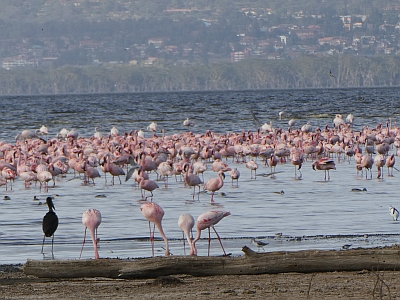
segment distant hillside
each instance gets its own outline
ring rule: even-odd
[[[243,9],[262,10],[283,15],[300,11],[312,14],[322,14],[326,13],[332,15],[361,14],[369,14],[377,9],[382,11],[389,7],[399,5],[399,1],[371,0],[337,0],[333,1],[325,0],[271,0],[267,1],[257,0],[238,1],[226,0],[135,0],[67,0],[0,0],[0,20],[15,23],[20,23],[58,21],[71,21],[79,19],[85,19],[95,21],[110,19],[119,20],[133,18],[142,18],[162,16],[181,16],[190,15],[205,18],[212,18]],[[171,11],[171,9],[188,9],[185,11]]]

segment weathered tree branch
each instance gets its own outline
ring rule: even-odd
[[[377,270],[400,270],[400,250],[391,248],[357,249],[341,251],[332,250],[330,251],[310,250],[294,252],[281,252],[261,253],[255,252],[246,246],[241,249],[245,255],[238,257],[221,257],[175,256],[148,258],[132,260],[110,259],[88,260],[28,260],[24,267],[25,273],[39,277],[60,278],[95,277],[124,278],[134,279],[145,278],[155,278],[159,276],[182,274],[187,274],[195,276],[236,275],[272,274],[276,273],[295,272],[304,273],[342,271]]]

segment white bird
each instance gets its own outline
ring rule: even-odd
[[[346,118],[346,122],[350,123],[351,125],[353,123],[354,119],[354,115],[353,115],[350,113]]]
[[[98,139],[101,139],[102,135],[103,134],[99,131],[98,130],[99,127],[95,127],[95,130],[94,137]]]
[[[151,122],[149,126],[148,125],[147,130],[149,130],[155,132],[157,131],[157,123],[155,122]]]
[[[110,132],[111,136],[117,136],[119,135],[119,131],[117,127],[115,126],[112,127]]]
[[[192,126],[195,124],[188,119],[190,118],[187,118],[187,119],[183,121],[183,126],[188,126],[186,127]]]
[[[345,121],[343,119],[342,115],[338,114],[337,113],[333,121],[333,122],[336,128],[338,128],[343,125],[345,125]]]
[[[393,220],[393,221],[397,221],[399,216],[399,211],[394,207],[390,206],[390,215],[392,216]]]
[[[281,111],[277,114],[279,114],[279,118],[281,121],[282,117],[282,116],[284,112],[282,111]]]
[[[43,124],[39,130],[42,135],[46,135],[47,138],[48,132],[48,128],[44,125]]]
[[[264,123],[261,127],[262,132],[269,132],[273,131],[272,125],[272,121],[270,121],[269,125],[268,123]]]
[[[306,124],[301,127],[301,131],[307,133],[311,132],[312,130],[312,125],[308,123]]]
[[[145,138],[145,135],[143,130],[141,129],[137,132],[137,136],[141,138]]]
[[[75,129],[73,129],[69,131],[68,132],[66,136],[67,139],[77,140],[77,139],[79,135],[78,131]]]
[[[57,135],[58,139],[59,138],[65,139],[67,136],[69,132],[69,130],[65,128],[62,128],[58,134]]]
[[[253,238],[252,237],[251,242],[254,244],[259,248],[262,248],[265,252],[264,246],[268,245],[269,244],[268,242],[264,242],[260,240],[255,240],[257,239]]]
[[[293,127],[295,124],[295,119],[291,119],[288,121],[288,125],[291,127]]]

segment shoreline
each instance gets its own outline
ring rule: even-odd
[[[312,273],[290,273],[251,275],[229,275],[198,277],[187,275],[164,276],[153,279],[141,280],[116,279],[100,278],[51,279],[28,276],[18,267],[7,265],[1,265],[0,278],[0,289],[3,299],[80,299],[84,298],[107,299],[111,298],[118,299],[208,299],[212,298],[230,299],[234,297],[250,299],[336,299],[340,298],[353,299],[366,299],[371,297],[381,299],[395,299],[400,296],[400,290],[396,288],[400,283],[400,271],[384,271],[334,272]]]

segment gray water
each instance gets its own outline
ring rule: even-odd
[[[160,188],[154,191],[153,201],[161,205],[165,212],[163,228],[170,241],[170,250],[173,255],[184,254],[181,232],[176,222],[182,213],[190,213],[196,218],[205,211],[216,207],[232,213],[215,226],[222,239],[226,252],[241,256],[241,247],[246,245],[257,251],[293,251],[307,249],[342,249],[343,244],[351,244],[352,248],[392,245],[399,242],[399,222],[394,222],[389,215],[389,205],[400,206],[398,198],[400,172],[394,171],[394,177],[387,177],[385,167],[383,179],[377,179],[374,167],[372,180],[356,174],[354,161],[336,160],[336,170],[331,172],[331,180],[324,183],[322,171],[312,171],[311,160],[303,163],[301,180],[294,179],[294,167],[291,163],[279,164],[275,178],[259,176],[254,180],[243,164],[227,160],[230,167],[238,167],[241,172],[239,187],[232,187],[229,175],[221,192],[226,195],[216,195],[216,205],[210,205],[210,194],[200,193],[200,202],[192,201],[192,189],[184,186],[182,181],[169,178],[169,187],[165,188],[159,181]],[[351,112],[355,117],[354,130],[359,130],[364,126],[375,127],[391,118],[393,126],[399,120],[399,88],[381,89],[315,90],[289,90],[124,94],[1,97],[0,141],[14,142],[15,136],[25,129],[39,129],[43,124],[49,128],[49,138],[54,137],[62,128],[77,129],[82,137],[92,136],[96,125],[106,135],[114,125],[122,132],[143,129],[147,137],[152,136],[146,129],[150,122],[157,122],[159,130],[163,128],[166,135],[188,131],[181,123],[188,117],[196,124],[189,129],[194,133],[204,133],[209,129],[217,133],[255,131],[260,124],[272,121],[273,127],[288,128],[287,121],[294,117],[297,121],[296,128],[308,123],[316,127],[333,126],[332,121],[337,112],[345,116]],[[65,178],[59,178],[49,192],[40,191],[39,186],[26,189],[18,178],[11,190],[0,187],[0,263],[23,263],[28,259],[51,259],[51,239],[46,239],[44,256],[40,253],[43,234],[40,226],[48,207],[32,200],[35,194],[43,203],[47,195],[52,195],[60,223],[55,235],[54,251],[56,259],[78,259],[83,239],[84,228],[81,222],[82,214],[88,208],[96,208],[102,212],[102,222],[98,230],[100,241],[99,257],[126,258],[151,256],[148,223],[140,212],[140,189],[135,188],[132,180],[113,185],[105,184],[104,176],[96,179],[96,186],[86,186],[70,172]],[[207,232],[203,232],[198,245],[198,255],[207,255]],[[89,237],[81,258],[93,258],[93,249]],[[261,250],[249,242],[252,236],[270,243]],[[156,230],[156,255],[163,255],[164,244]],[[211,243],[212,256],[223,254],[218,242],[214,238]],[[257,174],[269,173],[270,169],[260,161]],[[216,176],[209,165],[205,180]],[[365,188],[368,192],[351,192],[352,188]],[[277,116],[280,111],[284,111],[282,120]],[[2,200],[7,194],[12,200]],[[150,178],[156,180],[156,175],[151,173]],[[274,193],[283,190],[283,195]],[[101,194],[106,198],[94,197]]]

